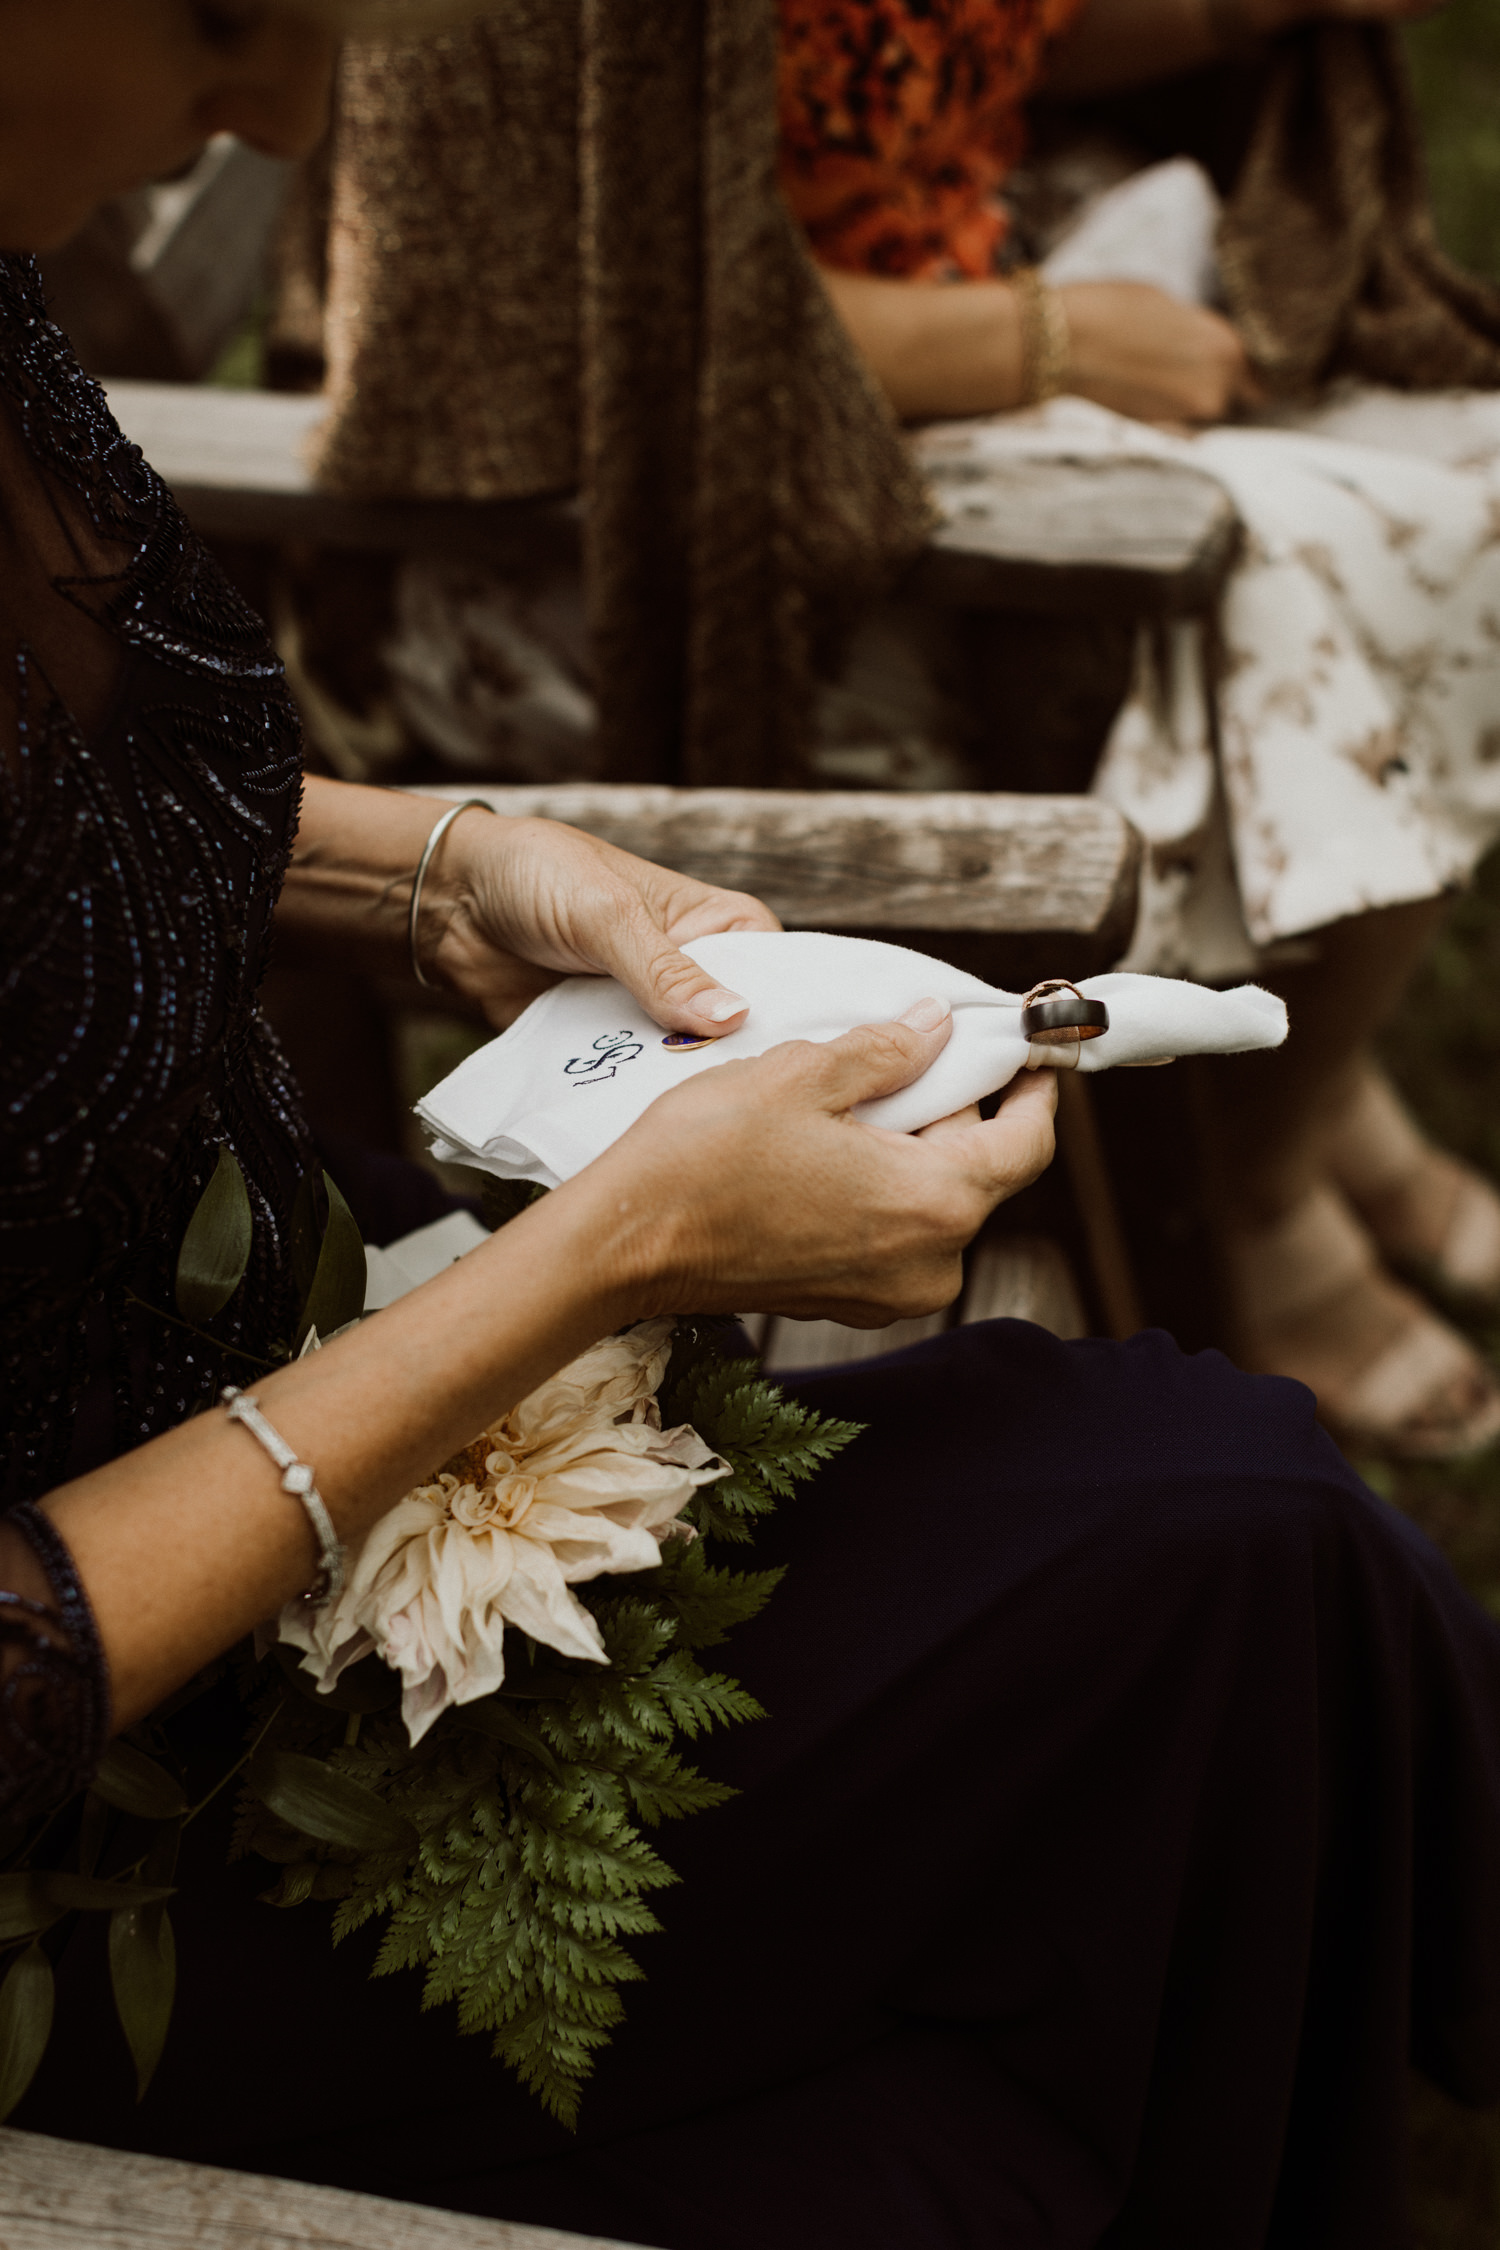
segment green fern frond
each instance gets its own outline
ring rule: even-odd
[[[723,1359],[724,1322],[681,1321],[660,1401],[664,1427],[690,1422],[731,1467],[731,1476],[699,1492],[688,1514],[700,1538],[665,1546],[659,1568],[629,1583],[601,1579],[577,1589],[605,1640],[606,1666],[560,1658],[512,1630],[506,1640],[507,1685],[486,1701],[443,1716],[414,1751],[393,1708],[351,1723],[280,1674],[254,1708],[259,1725],[281,1695],[276,1744],[320,1758],[406,1815],[420,1838],[415,1852],[336,1852],[296,1833],[248,1798],[236,1813],[236,1844],[282,1862],[277,1903],[329,1896],[336,1942],[378,1918],[386,1922],[372,1973],[422,1972],[422,2007],[454,2005],[461,2031],[491,2034],[495,2057],[569,2127],[598,2054],[623,2019],[622,1988],[644,1974],[629,1947],[661,1927],[651,1899],[678,1880],[641,1831],[719,1805],[735,1792],[686,1761],[676,1744],[762,1715],[758,1702],[736,1680],[697,1661],[763,1608],[783,1573],[722,1568],[707,1558],[711,1542],[746,1543],[760,1519],[858,1433],[783,1397],[751,1361]]]

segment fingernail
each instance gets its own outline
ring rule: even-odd
[[[749,1002],[724,988],[717,988],[699,996],[696,1006],[711,1022],[722,1023],[746,1011]]]
[[[898,1020],[903,1024],[920,1032],[929,1032],[935,1030],[947,1019],[951,1012],[950,1006],[945,1000],[935,997],[927,997],[915,1003],[902,1014]]]

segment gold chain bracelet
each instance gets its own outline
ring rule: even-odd
[[[1020,405],[1034,406],[1053,398],[1064,389],[1071,353],[1071,339],[1066,309],[1058,292],[1049,285],[1035,266],[1018,267],[1011,277],[1019,293],[1021,324],[1022,382]]]

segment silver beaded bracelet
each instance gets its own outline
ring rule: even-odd
[[[301,1502],[318,1542],[321,1560],[320,1576],[302,1598],[311,1604],[339,1598],[345,1584],[346,1554],[316,1484],[314,1469],[298,1459],[294,1451],[260,1412],[256,1399],[229,1385],[220,1394],[230,1420],[241,1424],[261,1446],[281,1472],[281,1488]]]
[[[430,989],[430,981],[422,969],[418,943],[420,906],[423,886],[431,864],[447,831],[460,814],[469,809],[482,809],[492,813],[494,809],[483,797],[469,797],[454,805],[437,819],[428,837],[414,874],[408,912],[408,945],[411,966],[416,982]]]

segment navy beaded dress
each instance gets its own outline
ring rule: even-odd
[[[31,261],[0,258],[0,1423],[6,1514],[0,1521],[1,1795],[13,1820],[86,1781],[103,1743],[109,1700],[87,1607],[60,1542],[30,1504],[52,1487],[181,1422],[231,1379],[235,1347],[257,1356],[292,1320],[285,1226],[311,1149],[295,1090],[256,1003],[279,885],[297,823],[301,773],[297,718],[263,629],[208,558],[47,317]],[[248,1186],[254,1223],[251,1270],[217,1326],[225,1352],[175,1322],[172,1275],[186,1222],[224,1146],[235,1154]]]
[[[264,1864],[229,1858],[230,1791],[184,1834],[173,1903],[179,1999],[146,2100],[114,2020],[99,1915],[49,1933],[59,1994],[53,2041],[15,2122],[40,2131],[688,2250],[1406,2250],[1403,2125],[1411,2059],[1463,2099],[1500,2098],[1500,1635],[1421,1536],[1367,1492],[1316,1425],[1307,1392],[1154,1336],[1072,1344],[1004,1320],[794,1382],[809,1403],[868,1428],[757,1541],[756,1563],[788,1566],[773,1602],[735,1636],[729,1662],[770,1715],[701,1753],[737,1794],[665,1840],[679,1875],[572,2140],[406,1974],[375,1977],[376,1931],[331,1946],[326,1905],[269,1911]],[[108,1731],[108,1685],[85,1594],[36,1500],[52,1486],[174,1426],[289,1329],[288,1214],[314,1151],[255,995],[299,804],[298,730],[271,650],[44,318],[32,266],[0,259],[0,1354],[7,1505],[0,1515],[0,1799],[16,1822],[86,1782]],[[213,1347],[171,1318],[173,1265],[193,1203],[227,1146],[250,1186],[255,1255]]]

